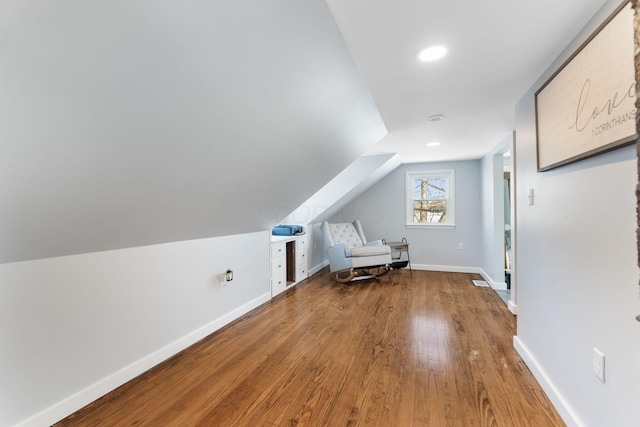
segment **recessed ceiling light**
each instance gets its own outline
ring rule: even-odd
[[[445,115],[439,114],[433,114],[435,115],[430,115],[428,118],[429,121],[435,122],[443,120],[444,116]]]
[[[417,55],[419,60],[425,62],[434,61],[439,59],[443,57],[447,52],[446,47],[442,46],[431,46],[433,47],[426,48],[420,51]]]
[[[427,147],[435,147],[440,145],[442,143],[438,142],[431,142],[426,144]]]

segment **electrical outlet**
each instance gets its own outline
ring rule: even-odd
[[[464,244],[463,242],[459,242],[458,248],[460,249],[458,250],[463,250],[464,248]]]
[[[605,356],[597,348],[593,348],[593,371],[596,376],[601,380],[599,381],[605,382]]]

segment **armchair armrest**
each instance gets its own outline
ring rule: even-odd
[[[331,272],[347,270],[351,268],[352,264],[345,254],[347,247],[345,244],[338,244],[327,249],[327,253],[329,258],[331,269],[330,267]]]

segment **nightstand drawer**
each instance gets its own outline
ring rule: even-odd
[[[272,243],[271,246],[271,258],[274,259],[285,255],[286,251],[286,243],[284,242],[278,242],[276,243]]]
[[[287,287],[286,274],[280,274],[282,275],[272,276],[271,281],[271,287],[272,297],[286,290]]]
[[[296,264],[306,264],[307,262],[307,255],[306,251],[303,251],[300,250],[296,251]]]
[[[296,269],[296,281],[305,280],[308,276],[307,265],[306,261],[305,263],[299,264]]]
[[[307,244],[307,238],[306,236],[302,236],[297,238],[297,250],[302,250],[306,252]]]
[[[272,260],[271,265],[271,273],[272,277],[274,277],[280,275],[286,276],[286,266],[285,257],[280,257]]]

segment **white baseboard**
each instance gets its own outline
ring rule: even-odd
[[[561,417],[568,427],[580,427],[584,426],[577,416],[557,389],[551,380],[518,336],[514,336],[513,341],[514,347],[534,376],[558,412]]]
[[[448,272],[465,273],[472,273],[481,274],[485,278],[489,277],[480,268],[474,267],[450,266],[437,265],[417,264],[413,264],[412,262],[411,267],[413,270],[434,271]],[[329,261],[325,260],[322,264],[316,266],[309,270],[309,277],[318,272],[329,265]],[[506,290],[506,283],[505,288]]]
[[[476,267],[447,266],[439,265],[413,264],[412,262],[411,268],[415,270],[436,271],[446,272],[469,273],[474,273],[481,274],[481,269]]]
[[[515,315],[517,315],[517,305],[512,302],[514,301],[509,300],[508,303],[508,308],[511,313]]]
[[[324,268],[330,265],[328,260],[326,260],[322,263],[314,267],[309,270],[309,277],[310,277],[315,274],[322,270]]]
[[[481,274],[485,280],[486,281],[488,282],[492,289],[497,290],[507,290],[507,286],[506,282],[497,282],[492,279],[482,268],[479,268],[479,274]]]
[[[52,425],[71,414],[164,361],[228,324],[257,307],[271,299],[271,294],[267,293],[224,315],[219,318],[133,363],[106,377],[44,410],[17,424],[13,427],[39,427]]]
[[[489,280],[488,281],[493,289],[496,290],[507,290],[507,286],[506,282],[496,282]]]
[[[480,274],[490,285],[493,289],[506,290],[508,286],[503,282],[494,282],[486,273],[482,268],[476,267],[452,266],[439,265],[417,264],[411,263],[411,269],[415,270],[449,272],[462,273],[471,273]],[[328,261],[325,261],[324,263],[310,270],[310,276],[321,270],[323,268],[329,265]]]

